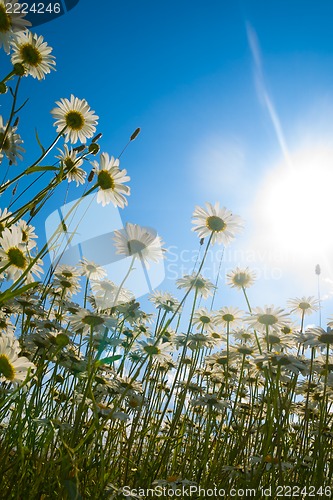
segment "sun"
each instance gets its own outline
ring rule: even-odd
[[[290,257],[306,261],[317,262],[327,261],[332,254],[333,246],[333,147],[322,146],[305,146],[292,155],[290,163],[282,162],[271,170],[264,180],[260,188],[256,205],[256,212],[259,217],[263,233],[261,239],[266,241],[272,247]]]

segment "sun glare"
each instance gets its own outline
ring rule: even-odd
[[[315,258],[322,259],[332,254],[333,244],[332,218],[333,162],[333,148],[321,147],[314,148],[304,148],[299,153],[292,155],[292,165],[280,164],[266,177],[260,191],[259,207],[263,220],[265,237],[275,249],[290,254],[297,255],[301,259]]]

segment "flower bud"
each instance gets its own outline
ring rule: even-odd
[[[25,74],[25,70],[24,66],[20,63],[15,63],[13,69],[14,73],[19,76],[23,76]]]
[[[96,143],[91,143],[88,148],[89,153],[94,154],[92,155],[96,155],[99,152],[100,148],[100,146]]]
[[[95,173],[94,170],[91,170],[91,171],[88,177],[88,182],[91,182],[93,179]]]
[[[100,133],[96,135],[92,140],[93,143],[97,142],[102,136],[104,134]]]
[[[7,91],[8,90],[6,84],[2,82],[0,84],[0,94],[5,94]]]
[[[85,145],[82,145],[78,146],[74,148],[73,147],[73,151],[80,152],[85,151],[83,150],[87,147]]]
[[[133,133],[130,138],[130,141],[134,141],[139,134],[141,130],[141,128],[137,128]]]

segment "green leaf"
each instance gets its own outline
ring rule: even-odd
[[[0,294],[0,304],[13,298],[24,293],[30,289],[37,286],[40,282],[34,282],[26,285],[20,288],[14,289],[15,290],[10,290],[10,289]]]
[[[29,174],[34,172],[47,171],[54,171],[59,169],[58,167],[54,166],[47,166],[37,165],[39,166],[34,166],[29,168],[26,170],[26,174]]]
[[[38,135],[37,129],[35,129],[35,134],[37,142],[41,149],[43,153],[45,153],[45,149],[42,145]]]
[[[82,497],[79,492],[77,488],[77,484],[70,480],[65,480],[64,483],[65,488],[66,488],[69,500],[82,500]]]
[[[115,356],[107,357],[97,361],[97,364],[98,366],[106,364],[111,364],[115,361],[121,359],[122,355],[113,355]]]

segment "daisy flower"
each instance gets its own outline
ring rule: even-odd
[[[21,160],[23,159],[22,154],[26,150],[20,145],[24,143],[19,134],[16,133],[17,128],[5,125],[4,124],[2,116],[0,116],[0,164],[5,154],[8,159],[10,163],[16,165],[17,163],[17,158]]]
[[[4,312],[0,311],[0,328],[1,334],[8,335],[14,335],[15,329],[15,327],[7,316]]]
[[[58,265],[55,269],[55,275],[63,277],[67,279],[77,281],[80,277],[80,273],[78,269],[74,266],[67,265],[61,264],[62,265]]]
[[[175,312],[179,306],[180,305],[179,301],[170,294],[171,293],[158,291],[156,289],[151,295],[149,299],[155,306],[158,309],[162,309],[167,312]]]
[[[319,307],[319,301],[313,297],[306,297],[304,296],[301,298],[290,299],[288,302],[288,307],[290,307],[290,311],[291,313],[295,313],[301,316],[310,315],[314,312],[318,311]]]
[[[283,327],[280,331],[280,332],[275,331],[273,332],[269,332],[267,336],[266,334],[264,340],[268,343],[275,352],[280,351],[282,351],[286,349],[292,349],[295,345],[295,341],[292,335],[288,334],[284,334],[282,333]]]
[[[186,334],[177,336],[175,340],[181,344],[187,343],[187,346],[192,350],[199,350],[205,348],[211,348],[215,346],[217,342],[215,338],[211,334],[197,333],[193,333],[189,335]]]
[[[0,380],[3,382],[8,382],[17,385],[23,382],[26,378],[30,370],[35,368],[35,365],[29,361],[26,357],[19,357],[20,349],[19,343],[16,338],[10,335],[5,335],[7,336],[0,335]]]
[[[55,69],[55,58],[51,53],[53,49],[44,42],[44,38],[28,31],[24,31],[19,33],[11,43],[13,51],[11,58],[12,64],[14,65],[18,63],[23,65],[26,76],[30,75],[34,78],[40,80],[44,79],[46,74],[50,73],[51,69]]]
[[[80,275],[79,270],[73,266],[65,265],[58,265],[55,270],[54,276],[55,274],[54,282],[55,290],[58,292],[64,293],[64,296],[68,298],[73,294],[75,294],[79,292],[81,288],[79,283]]]
[[[64,147],[64,151],[58,148],[60,155],[55,157],[60,160],[64,168],[66,177],[69,182],[75,181],[77,187],[80,184],[84,184],[87,173],[80,167],[83,163],[83,159],[77,158],[77,153],[73,149],[69,150],[68,146],[65,143]]]
[[[135,224],[127,223],[125,229],[114,231],[114,241],[116,249],[116,253],[139,259],[146,264],[146,265],[149,270],[149,261],[158,262],[164,258],[165,249],[162,248],[163,243],[160,237],[149,229]]]
[[[205,364],[210,365],[215,366],[213,365],[223,366],[227,365],[229,361],[229,354],[226,350],[222,350],[224,351],[221,351],[205,357]]]
[[[107,273],[103,267],[96,264],[92,261],[90,261],[83,257],[80,263],[81,274],[86,277],[90,280],[99,281],[103,279],[107,274]]]
[[[0,237],[2,233],[7,226],[10,226],[12,220],[11,213],[6,208],[3,210],[0,209]]]
[[[156,342],[156,339],[152,338],[149,338],[145,340],[139,341],[135,347],[139,350],[142,354],[147,355],[153,359],[161,363],[164,363],[168,361],[172,361],[170,353],[172,349],[172,345],[167,342],[162,343],[160,342]]]
[[[191,290],[192,288],[196,289],[199,294],[205,299],[213,293],[212,291],[216,288],[212,282],[205,278],[201,274],[197,275],[194,271],[191,275],[184,275],[182,278],[178,279],[176,283],[178,288],[183,288],[187,290]]]
[[[274,308],[274,306],[266,306],[263,308],[259,308],[261,307],[254,308],[252,313],[246,316],[245,320],[252,328],[261,332],[266,333],[267,328],[271,334],[271,330],[273,330],[279,334],[281,330],[285,325],[289,323],[288,318],[288,314],[283,311],[283,309],[278,308]]]
[[[107,279],[100,281],[92,281],[91,284],[92,292],[93,292],[97,308],[101,310],[105,310],[121,304],[125,304],[133,300],[133,294],[128,290],[123,287],[119,290],[119,287],[113,282]]]
[[[84,99],[80,99],[71,94],[70,101],[66,98],[61,98],[61,100],[56,102],[58,107],[54,108],[51,113],[56,120],[55,124],[57,133],[63,132],[65,135],[65,141],[74,144],[79,140],[81,143],[86,144],[87,138],[91,138],[95,134],[98,117],[90,108],[86,100]]]
[[[243,312],[237,308],[230,306],[232,307],[224,307],[219,310],[216,314],[214,320],[215,318],[215,324],[217,325],[221,325],[235,328],[241,325],[242,322]]]
[[[120,170],[119,167],[119,160],[114,158],[113,156],[109,157],[108,153],[102,153],[100,156],[100,162],[94,161],[90,163],[94,166],[94,171],[97,175],[97,183],[99,188],[97,196],[97,202],[102,204],[104,206],[112,202],[114,206],[122,208],[127,204],[127,200],[125,196],[130,196],[130,188],[123,183],[130,181],[130,177],[126,175],[127,173],[126,169]]]
[[[326,331],[318,326],[314,328],[310,328],[306,331],[305,340],[302,344],[313,347],[318,347],[322,349],[327,348],[333,348],[333,332],[330,328]]]
[[[212,244],[217,243],[227,245],[234,239],[236,234],[240,232],[243,226],[242,220],[239,216],[235,215],[224,207],[220,208],[219,202],[216,202],[214,206],[210,203],[206,203],[206,208],[196,206],[195,210],[193,214],[194,220],[191,222],[196,226],[191,229],[197,232],[200,238],[210,237],[212,234]]]
[[[218,410],[220,410],[231,407],[230,406],[230,402],[224,401],[218,398],[217,394],[206,394],[196,399],[190,401],[190,404],[196,407],[199,406],[206,407],[210,409],[214,408]]]
[[[236,266],[236,269],[227,274],[227,284],[234,288],[243,289],[248,288],[254,284],[255,278],[255,273],[247,268],[242,269]]]
[[[107,385],[113,389],[117,394],[122,394],[130,392],[143,392],[143,390],[142,383],[129,377],[125,376],[122,377],[117,375],[116,378],[112,379],[105,384]]]
[[[10,50],[10,43],[12,39],[16,37],[17,33],[25,29],[29,26],[31,26],[31,24],[28,20],[24,19],[25,14],[21,13],[20,10],[13,7],[19,5],[15,0],[0,0],[0,47],[3,46],[6,53],[9,54]],[[14,13],[15,10],[19,10],[19,13]]]
[[[197,329],[199,330],[208,331],[214,331],[215,326],[213,313],[207,310],[209,309],[205,308],[200,308],[194,313],[193,320],[193,325],[197,325]]]
[[[33,240],[39,237],[34,232],[35,228],[31,225],[29,225],[22,219],[18,221],[17,226],[20,230],[22,234],[22,241],[27,247],[30,250],[36,246],[36,242]]]
[[[0,265],[7,274],[10,279],[17,280],[28,268],[31,262],[31,258],[28,252],[28,247],[22,240],[22,232],[19,227],[14,226],[14,227],[4,229],[0,238]],[[31,274],[39,275],[42,271],[40,265],[42,260],[38,259],[29,271],[26,276],[28,282],[33,280]]]
[[[100,332],[105,330],[105,328],[112,329],[117,325],[117,321],[113,318],[102,314],[98,314],[85,309],[81,309],[80,311],[72,315],[70,319],[70,324],[75,331],[82,330],[83,334],[88,334],[91,329],[96,332]]]

